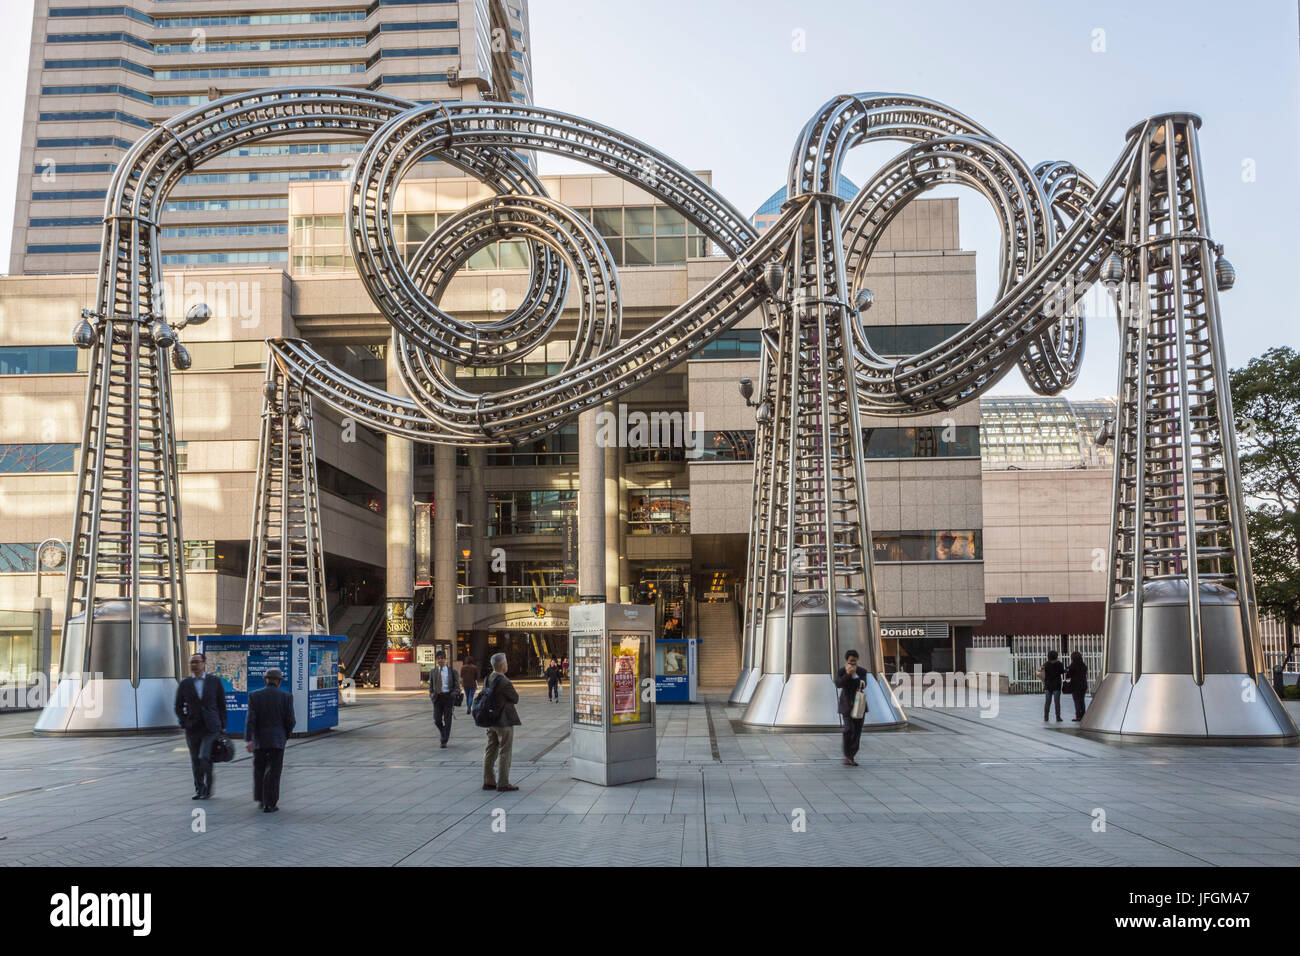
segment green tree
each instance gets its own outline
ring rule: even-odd
[[[1290,347],[1275,347],[1230,373],[1232,398],[1235,416],[1257,600],[1261,611],[1275,614],[1286,622],[1289,637],[1300,622],[1300,353]]]

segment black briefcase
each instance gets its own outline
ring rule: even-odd
[[[234,749],[229,740],[224,736],[218,736],[213,744],[211,752],[211,758],[213,762],[229,762],[233,760],[235,755]]]

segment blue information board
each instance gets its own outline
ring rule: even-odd
[[[655,703],[691,703],[697,701],[697,639],[660,639],[655,642]]]
[[[217,635],[197,640],[206,657],[208,673],[222,680],[227,702],[227,732],[233,735],[243,735],[246,725],[249,693],[265,687],[264,675],[270,668],[277,668],[285,675],[281,688],[293,696],[296,726],[294,735],[322,731],[338,724],[338,647],[346,638],[326,635]]]

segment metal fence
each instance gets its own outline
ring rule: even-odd
[[[1013,672],[1009,678],[1010,693],[1043,693],[1043,686],[1037,675],[1038,669],[1046,661],[1048,650],[1055,650],[1068,662],[1068,652],[1077,650],[1082,653],[1089,675],[1089,692],[1094,693],[1103,676],[1103,634],[1070,635],[1067,640],[1068,647],[1063,647],[1060,635],[1030,635],[1026,636],[976,635],[972,637],[972,646],[978,648],[1000,648],[1010,646],[1013,663]],[[1271,675],[1275,666],[1283,665],[1290,653],[1284,621],[1275,618],[1261,617],[1261,633],[1265,662],[1264,673]]]
[[[1062,638],[1058,635],[1041,635],[1015,636],[1011,638],[1013,672],[1009,680],[1010,693],[1042,694],[1044,689],[1037,670],[1046,662],[1048,651],[1055,650],[1068,661],[1068,652],[1077,650],[1081,653],[1088,669],[1090,693],[1094,692],[1101,680],[1102,670],[1103,635],[1099,634],[1071,635],[1067,638],[1068,648],[1062,646]]]

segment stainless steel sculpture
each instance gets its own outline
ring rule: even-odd
[[[1274,693],[1265,669],[1252,576],[1217,291],[1232,286],[1235,276],[1210,234],[1197,138],[1200,119],[1190,114],[1169,114],[1132,128],[1128,135],[1136,166],[1123,206],[1124,221],[1105,279],[1116,290],[1121,320],[1121,360],[1116,424],[1110,577],[1107,599],[1105,678],[1083,723],[1083,729],[1100,733],[1223,742],[1295,740],[1296,728]]]
[[[329,634],[313,423],[310,399],[282,376],[273,362],[269,364],[263,392],[263,405],[250,566],[247,578],[243,629],[246,634]]]
[[[794,149],[785,214],[761,238],[727,201],[674,161],[606,127],[558,112],[501,102],[415,104],[371,92],[281,89],[234,96],[195,109],[144,138],[122,165],[113,195],[133,191],[131,226],[156,246],[155,208],[179,173],[233,145],[306,129],[371,134],[351,178],[347,228],[357,269],[372,299],[393,326],[393,346],[410,400],[388,394],[341,373],[299,339],[271,340],[267,422],[320,401],[372,429],[426,442],[481,446],[532,440],[680,363],[756,308],[764,309],[744,667],[732,700],[748,703],[745,722],[762,727],[836,727],[834,673],[845,647],[856,646],[872,676],[869,722],[878,727],[900,727],[906,720],[884,677],[866,501],[861,413],[906,415],[945,409],[980,395],[1016,365],[1039,392],[1059,392],[1078,376],[1084,325],[1074,301],[1100,275],[1114,273],[1114,251],[1131,252],[1121,271],[1151,285],[1151,299],[1191,324],[1175,352],[1158,352],[1141,317],[1124,357],[1135,415],[1122,411],[1117,434],[1133,451],[1119,456],[1115,572],[1120,583],[1126,546],[1146,535],[1161,544],[1137,564],[1160,563],[1180,547],[1194,585],[1181,606],[1207,647],[1259,640],[1239,512],[1231,418],[1225,401],[1215,288],[1203,284],[1209,258],[1199,178],[1176,195],[1178,225],[1195,224],[1195,239],[1159,239],[1171,196],[1159,189],[1150,143],[1158,130],[1183,137],[1179,162],[1195,165],[1195,140],[1185,117],[1156,117],[1138,126],[1109,175],[1098,186],[1066,162],[1030,167],[980,126],[942,105],[915,97],[879,93],[837,97],[809,122]],[[939,183],[969,184],[992,202],[1004,235],[997,304],[960,333],[922,354],[891,362],[871,351],[861,318],[873,299],[862,278],[881,233],[907,202]],[[576,158],[636,184],[692,221],[731,263],[691,299],[642,331],[622,339],[617,273],[602,239],[581,216],[550,199],[516,150],[545,151]],[[301,466],[289,493],[287,439],[305,456],[311,429],[264,425],[246,621],[252,629],[285,628],[319,597],[320,542],[313,484]],[[388,210],[393,188],[414,162],[440,158],[480,179],[498,193],[446,221],[407,263],[398,255]],[[531,283],[521,305],[500,322],[463,323],[437,305],[450,277],[478,248],[505,237],[529,242]],[[551,335],[570,291],[579,310],[572,357],[556,376],[484,395],[459,390],[444,363],[491,367],[519,357]],[[875,138],[909,143],[846,207],[832,189],[848,149]],[[1202,625],[1197,564],[1213,564],[1224,601],[1238,591],[1240,631],[1210,634]],[[1239,670],[1274,723],[1265,738],[1296,733],[1257,672],[1261,658],[1247,649]],[[1219,348],[1213,377],[1186,371],[1209,361],[1201,342]],[[271,529],[270,495],[277,479],[281,497],[279,535]],[[1185,540],[1188,534],[1217,536],[1213,549]],[[1183,470],[1172,502],[1168,462]],[[1164,384],[1183,375],[1178,405]],[[1191,663],[1187,679],[1201,687],[1203,665]],[[1092,729],[1132,731],[1099,717]],[[303,530],[303,547],[291,545],[291,521]],[[1215,456],[1233,461],[1219,483]],[[1127,713],[1128,699],[1099,711]],[[290,587],[306,595],[290,611]],[[1138,624],[1137,639],[1160,640]]]

